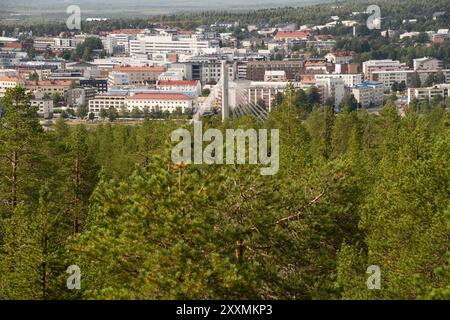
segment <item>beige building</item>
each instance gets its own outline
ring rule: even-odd
[[[128,66],[123,67],[115,67],[112,72],[126,73],[129,77],[129,84],[139,84],[156,83],[156,82],[161,74],[166,71],[166,68],[161,66],[146,66],[140,67]]]
[[[450,86],[450,84],[440,84],[442,85],[437,85],[432,87],[422,88],[409,88],[408,91],[408,104],[409,104],[415,99],[419,100],[420,101],[427,100],[432,101],[435,97],[439,96],[444,97],[444,98],[449,96]]]
[[[384,94],[384,86],[381,82],[376,82],[366,81],[352,88],[352,93],[357,101],[361,104],[362,107],[379,106],[383,104]]]

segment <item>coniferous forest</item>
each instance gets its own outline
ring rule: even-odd
[[[70,125],[61,120],[50,130],[43,130],[23,88],[9,89],[2,101],[4,107],[0,125],[0,299],[450,299],[449,236],[450,214],[450,116],[440,101],[411,107],[402,116],[389,99],[379,114],[369,114],[366,110],[334,112],[334,107],[325,105],[309,107],[296,92],[289,92],[291,99],[283,98],[266,121],[259,121],[251,116],[232,119],[224,123],[214,116],[202,118],[204,128],[271,128],[280,130],[280,169],[275,176],[261,176],[258,165],[175,165],[170,159],[170,133],[179,127],[193,128],[187,121],[156,121],[147,119],[140,125],[113,123]],[[75,264],[81,269],[81,290],[68,290],[66,269]],[[366,269],[372,265],[379,266],[381,273],[381,290],[368,290]]]

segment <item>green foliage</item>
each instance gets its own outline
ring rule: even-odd
[[[250,116],[227,120],[224,124],[215,116],[203,120],[203,128],[280,129],[280,170],[275,176],[261,176],[259,165],[174,165],[170,158],[172,131],[185,126],[191,133],[194,129],[185,119],[155,120],[148,116],[143,123],[131,126],[111,122],[73,126],[60,119],[52,130],[43,133],[24,89],[9,89],[3,101],[6,111],[0,122],[0,156],[2,213],[0,224],[0,299],[449,299],[449,230],[448,225],[450,202],[450,115],[440,102],[425,108],[410,108],[402,116],[390,99],[378,115],[346,107],[337,114],[333,105],[320,105],[314,91],[296,91],[290,85],[285,95],[281,96],[266,121],[258,121]],[[65,269],[70,265],[79,265],[82,274],[81,289],[75,292],[67,290]],[[381,290],[368,290],[366,270],[372,264],[381,268]],[[16,151],[20,159],[15,170],[10,160]],[[14,188],[12,182],[14,173],[18,176]]]

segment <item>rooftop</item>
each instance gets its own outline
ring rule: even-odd
[[[190,100],[192,99],[188,96],[184,94],[170,93],[143,93],[139,94],[136,94],[133,96],[128,97],[127,100]]]

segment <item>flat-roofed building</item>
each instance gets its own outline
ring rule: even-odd
[[[181,36],[171,34],[167,35],[138,35],[137,40],[130,40],[130,54],[141,54],[164,53],[194,54],[198,54],[206,51],[211,48],[216,47],[210,40],[202,40],[194,36]]]
[[[122,67],[117,67],[113,68],[113,72],[117,72],[126,73],[129,75],[129,80],[130,84],[140,84],[140,85],[144,84],[155,83],[160,75],[167,70],[165,67],[159,66],[146,66],[140,67],[124,66]]]
[[[194,98],[185,94],[177,93],[140,93],[126,98],[126,104],[129,111],[132,111],[135,107],[142,111],[146,109],[150,111],[155,110],[164,112],[167,111],[171,113],[178,110],[178,109],[184,112],[188,109],[194,109]]]
[[[361,104],[362,107],[379,106],[383,104],[384,94],[384,87],[383,83],[377,82],[367,81],[352,87],[352,93],[357,101]]]
[[[127,94],[125,93],[115,93],[113,94],[100,94],[95,96],[95,98],[89,101],[89,113],[93,113],[96,116],[98,116],[101,110],[107,110],[111,108],[115,108],[116,110],[120,110],[123,105],[124,107]]]
[[[199,80],[160,80],[156,86],[157,89],[163,91],[178,92],[188,94],[192,96],[196,96],[197,97],[201,95],[202,88]]]
[[[304,60],[293,60],[291,61],[248,61],[246,66],[247,72],[247,80],[258,81],[264,81],[264,78],[266,71],[284,71],[286,75],[287,80],[299,81],[301,75],[304,69]]]
[[[408,91],[408,101],[409,105],[413,100],[417,100],[421,101],[426,100],[432,101],[431,100],[438,96],[443,97],[448,97],[449,95],[450,88],[450,84],[441,84],[432,87],[422,88],[409,88]]]

